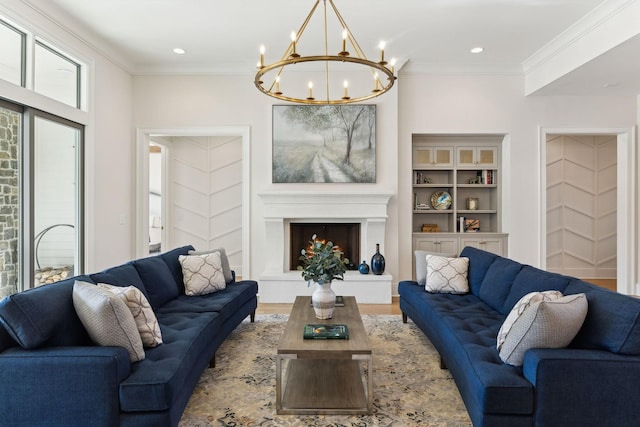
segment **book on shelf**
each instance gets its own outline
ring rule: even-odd
[[[343,324],[306,324],[304,327],[304,331],[303,335],[304,339],[349,339],[349,334],[347,325]]]

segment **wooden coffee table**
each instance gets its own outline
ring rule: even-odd
[[[332,319],[320,320],[315,317],[309,296],[298,296],[295,301],[286,328],[277,348],[276,365],[276,414],[372,414],[372,354],[355,298],[356,297],[344,296],[345,303],[344,307],[336,307]],[[349,339],[303,339],[304,325],[309,323],[346,324],[349,330]]]

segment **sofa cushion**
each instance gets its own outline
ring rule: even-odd
[[[189,251],[195,249],[190,245],[179,247],[159,255],[158,256],[164,260],[168,267],[174,280],[177,285],[179,290],[179,294],[184,294],[184,290],[182,270],[181,265],[179,262],[178,257],[180,255],[187,255]]]
[[[584,293],[588,299],[589,309],[582,328],[572,343],[571,347],[582,348],[602,349],[617,353],[635,355],[640,355],[640,299],[616,293],[582,281],[574,278],[565,289],[565,294]]]
[[[504,310],[504,305],[511,288],[513,282],[523,266],[521,264],[509,259],[497,257],[488,269],[482,282],[479,294],[480,298],[492,307],[503,314],[509,312]]]
[[[78,277],[39,287],[11,295],[3,299],[0,303],[0,320],[11,337],[24,349],[33,349],[41,346],[70,345],[86,345],[92,343],[86,331],[76,313],[72,299],[73,286],[76,279],[89,282],[92,280],[87,276],[78,276]]]
[[[170,300],[178,296],[181,290],[176,283],[170,270],[165,261],[160,256],[153,256],[136,260],[132,262],[134,266],[141,278],[147,291],[150,304],[156,310]]]
[[[498,351],[500,351],[507,335],[514,324],[532,304],[542,301],[551,301],[560,298],[564,295],[559,291],[551,290],[552,291],[532,292],[522,297],[514,306],[503,323],[497,335],[497,343],[496,347]]]
[[[506,363],[517,366],[523,365],[525,351],[534,348],[560,348],[568,346],[581,328],[587,313],[588,306],[586,296],[582,294],[575,294],[549,301],[542,300],[531,304],[515,322],[507,335],[500,351],[500,358]]]
[[[449,254],[419,250],[414,250],[415,260],[416,280],[419,285],[425,286],[426,280],[427,270],[427,266],[426,255],[432,255],[441,256],[449,258],[453,258],[458,256],[455,254]]]
[[[467,245],[460,254],[461,257],[466,257],[470,260],[469,265],[468,280],[471,293],[479,296],[482,283],[488,269],[499,256],[495,254],[478,249]]]
[[[118,346],[127,349],[132,363],[145,358],[143,346],[133,315],[122,299],[118,295],[96,285],[76,280],[73,290],[73,303],[79,318],[87,330],[90,336],[95,343],[102,346]]]
[[[131,261],[127,263],[119,266],[109,268],[97,273],[91,274],[90,277],[94,283],[104,283],[119,286],[124,286],[124,287],[132,285],[141,290],[147,299],[151,301],[143,281]]]
[[[130,376],[120,384],[120,401],[121,409],[126,412],[149,411],[163,411],[170,408],[178,395],[184,393],[183,386],[197,380],[206,366],[214,348],[214,337],[221,327],[218,313],[172,313],[166,314],[158,313],[164,341],[163,345],[147,350],[145,360],[132,365]]]
[[[469,292],[469,288],[467,278],[469,259],[465,257],[457,258],[452,258],[428,254],[426,255],[427,269],[425,288],[427,292],[440,293],[463,294]]]
[[[214,252],[201,255],[180,255],[179,260],[182,266],[185,290],[185,294],[190,296],[199,295],[204,295],[222,290],[226,287],[226,283],[222,269],[221,257],[219,252]]]
[[[219,249],[214,249],[203,251],[189,251],[188,255],[204,255],[216,252],[219,252],[222,266],[222,270],[226,283],[230,283],[234,280],[233,275],[225,248],[217,248]]]
[[[105,289],[117,295],[126,305],[134,317],[135,322],[144,347],[154,347],[162,343],[161,331],[155,315],[149,303],[144,295],[141,291],[133,286],[126,287],[122,287],[105,284],[97,284],[97,286]]]
[[[553,290],[563,292],[569,282],[570,278],[559,274],[544,271],[525,264],[514,280],[504,305],[503,312],[509,312],[520,299],[525,295],[532,292],[539,292]]]

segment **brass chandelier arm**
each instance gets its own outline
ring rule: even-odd
[[[296,103],[313,104],[345,104],[358,102],[374,98],[389,90],[393,85],[396,78],[388,68],[382,65],[360,58],[323,55],[318,56],[308,56],[283,60],[263,67],[257,72],[254,83],[259,90],[264,93],[275,98]],[[375,74],[376,70],[384,73],[387,77],[388,82],[379,91],[371,93],[365,96],[356,97],[348,99],[332,100],[328,99],[324,100],[313,100],[291,97],[286,96],[282,94],[277,94],[268,89],[263,86],[262,76],[270,71],[280,68],[278,75],[283,71],[285,67],[298,63],[309,62],[316,62],[318,61],[337,62],[348,62],[366,66],[371,68]]]

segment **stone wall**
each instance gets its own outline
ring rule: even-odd
[[[21,115],[12,111],[0,108],[0,298],[15,292],[17,288],[18,261],[19,213],[18,195],[19,185],[18,179],[19,175],[18,160],[20,133],[20,125]]]

